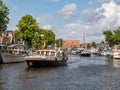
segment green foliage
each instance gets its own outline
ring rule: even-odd
[[[46,30],[46,39],[47,45],[52,45],[54,43],[55,39],[55,35],[53,31],[51,30]]]
[[[100,41],[102,42],[100,43],[104,45],[106,43],[104,41]]]
[[[35,19],[30,15],[26,15],[22,17],[19,21],[17,26],[18,28],[18,30],[14,31],[14,35],[19,39],[19,38],[24,40],[27,46],[30,48],[32,47],[33,49],[33,47],[37,49],[41,49],[43,44],[43,40],[45,43],[46,48],[48,45],[53,45],[55,41],[55,35],[53,31],[51,30],[47,30],[39,28],[38,23],[36,23],[36,19]],[[44,35],[44,37],[41,37],[41,35]]]
[[[62,47],[63,39],[57,39],[55,42],[55,43],[57,46],[58,47]]]
[[[111,30],[107,30],[102,33],[106,36],[105,39],[105,40],[109,42],[109,41],[111,38],[113,34]]]
[[[36,32],[34,36],[33,43],[33,47],[37,49],[38,49],[42,48],[41,43],[42,45],[41,40],[40,32]]]
[[[111,30],[107,30],[102,33],[105,35],[105,39],[111,47],[113,43],[113,34]]]
[[[96,43],[94,41],[91,46],[95,48],[97,47]]]
[[[88,50],[91,46],[89,43],[87,46]]]
[[[120,28],[118,28],[118,29],[114,31],[114,33],[113,37],[112,37],[115,44],[119,44],[120,42]]]
[[[19,21],[17,26],[18,28],[18,32],[20,32],[20,33],[19,37],[23,39],[27,45],[28,47],[32,47],[34,36],[36,31],[37,33],[39,29],[38,24],[36,21],[36,19],[35,19],[30,15],[26,15],[22,17]]]
[[[5,4],[3,4],[2,0],[0,0],[0,31],[4,31],[7,30],[7,25],[9,22],[8,13],[9,15],[9,10]]]
[[[20,30],[14,30],[13,35],[14,33],[15,38],[20,39],[21,39],[22,36]]]
[[[120,42],[120,28],[117,29],[113,31],[115,32],[110,31],[112,30],[107,30],[102,33],[105,35],[105,39],[108,43],[111,47],[112,46],[116,44],[119,44]]]
[[[38,49],[42,48],[42,40],[44,39],[46,47],[49,45],[51,45],[51,47],[54,43],[55,39],[55,35],[53,31],[52,30],[48,30],[42,29],[40,28],[38,32],[36,33],[34,37],[34,41],[33,46]],[[42,39],[41,35],[45,35],[44,36]]]

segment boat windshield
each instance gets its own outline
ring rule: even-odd
[[[51,56],[55,56],[55,52],[51,52]]]
[[[47,56],[50,55],[50,51],[46,51],[46,54]]]

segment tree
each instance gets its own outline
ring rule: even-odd
[[[52,45],[54,43],[55,39],[55,35],[53,31],[51,30],[45,30],[46,32],[46,39],[47,45]]]
[[[120,44],[120,26],[119,28],[115,30],[112,32],[111,30],[107,30],[102,33],[105,35],[105,39],[108,43],[110,46],[114,46],[116,44]]]
[[[116,30],[114,30],[114,34],[112,38],[114,39],[112,39],[115,44],[120,44],[120,27]]]
[[[40,32],[36,32],[34,36],[33,43],[33,47],[37,49],[43,48],[42,47],[41,43],[42,45],[41,39]]]
[[[90,44],[87,44],[87,47],[88,49],[92,47],[91,46]]]
[[[28,47],[31,48],[33,43],[35,33],[38,32],[39,28],[37,21],[36,23],[36,19],[34,19],[31,15],[26,15],[22,17],[19,21],[17,26],[19,31],[17,32],[21,32],[20,33],[19,37],[23,39]]]
[[[0,31],[4,31],[7,30],[7,25],[9,22],[8,13],[9,15],[9,10],[5,4],[3,4],[2,0],[0,0]]]
[[[104,45],[106,43],[103,41],[99,42]]]
[[[102,33],[105,35],[105,41],[107,41],[107,42],[111,47],[114,43],[113,36],[113,34],[111,30],[107,30]]]
[[[55,39],[55,35],[53,31],[51,30],[47,30],[40,28],[39,27],[37,22],[36,24],[36,19],[35,19],[30,15],[26,15],[22,17],[19,21],[17,26],[18,28],[18,30],[14,32],[15,36],[19,39],[23,39],[28,47],[30,48],[33,47],[37,49],[43,48],[42,47],[42,42],[44,38],[46,48],[48,44],[49,45],[52,45],[54,43]],[[44,35],[44,37],[41,37],[41,35]]]
[[[14,30],[13,35],[14,33],[15,38],[20,39],[21,39],[22,36],[20,30]]]
[[[110,39],[113,34],[111,30],[107,30],[102,33],[105,35],[105,40],[109,42]]]
[[[91,46],[95,48],[97,47],[97,46],[95,42],[94,43],[93,41]]]
[[[59,38],[61,39],[57,39],[55,42],[57,46],[58,47],[62,47],[63,39]]]
[[[47,30],[40,28],[38,32],[34,35],[34,41],[33,46],[38,49],[42,48],[42,41],[44,40],[46,48],[49,44],[50,45],[53,46],[55,39],[55,35],[53,31],[51,30]],[[41,35],[44,35],[44,37],[41,37]]]

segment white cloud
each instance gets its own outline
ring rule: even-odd
[[[96,10],[97,9],[89,8],[85,10],[82,12],[82,13],[84,17],[83,18],[84,21],[87,22],[95,22],[99,20],[99,19],[103,17],[103,16],[99,14]]]
[[[53,19],[51,15],[44,15],[43,17],[39,17],[37,18],[37,22],[38,22],[40,27],[45,29],[49,28],[47,29],[52,29],[52,26],[49,24],[51,23]]]
[[[108,3],[112,1],[113,1],[117,4],[120,4],[120,0],[96,0],[102,3]]]
[[[69,19],[75,16],[76,16],[77,12],[77,5],[73,3],[69,4],[68,4],[63,7],[59,12],[60,14],[64,16],[65,19]]]
[[[103,4],[101,8],[97,9],[96,12],[97,12],[101,15],[105,17],[99,20],[99,25],[101,22],[101,25],[108,26],[109,28],[109,29],[114,26],[117,28],[120,26],[119,22],[120,24],[120,5],[115,4],[112,0],[111,2],[107,4]]]
[[[103,4],[101,8],[97,9],[97,10],[99,13],[100,14],[106,17],[108,17],[113,16],[116,12],[118,15],[117,11],[120,11],[120,6],[115,4],[112,0],[110,3],[104,4]]]
[[[90,42],[94,41],[99,42],[103,41],[104,39],[103,31],[106,30],[114,30],[118,28],[119,26],[120,28],[120,5],[117,4],[112,1],[111,2],[102,4],[103,5],[99,8],[95,9],[90,8],[83,11],[83,15],[85,19],[83,20],[77,20],[76,22],[72,23],[70,23],[66,24],[63,30],[62,30],[58,32],[62,33],[55,36],[61,37],[65,39],[77,39],[81,41],[79,42],[82,42],[83,36],[83,32],[85,32],[86,37],[86,41]],[[85,29],[86,25],[86,23],[88,28]]]
[[[62,30],[58,32],[57,33],[58,38],[62,38],[60,37],[64,38],[64,40],[70,39],[71,40],[80,40],[80,43],[84,42],[83,41],[83,34],[85,31],[85,39],[86,37],[85,41],[88,42],[97,41],[95,42],[100,42],[105,39],[104,38],[104,37],[102,33],[101,28],[98,28],[99,26],[95,24],[89,24],[86,26],[87,25],[83,22],[79,20],[73,23],[70,23],[65,25],[64,30]]]
[[[73,23],[71,23],[65,24],[64,29],[62,29],[56,32],[57,33],[56,37],[57,35],[57,38],[63,38],[65,40],[69,39],[73,40],[77,40],[75,39],[82,41],[83,32],[84,28],[84,26],[82,22],[78,20],[79,21],[77,21]]]
[[[47,25],[43,25],[42,28],[47,30],[51,30],[52,28],[53,27],[49,24],[45,24]]]
[[[115,3],[113,2],[115,1],[110,1],[112,2],[101,4],[103,5],[99,8],[95,9],[88,9],[83,12],[84,17],[85,15],[86,21],[87,22],[91,23],[93,24],[89,25],[88,31],[89,29],[89,34],[88,34],[92,41],[92,38],[90,37],[94,37],[94,40],[96,36],[96,39],[100,39],[99,37],[101,37],[101,39],[104,39],[104,38],[103,34],[102,34],[104,30],[112,30],[117,29],[120,25],[120,5],[119,5]]]

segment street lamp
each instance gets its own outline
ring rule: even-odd
[[[44,34],[41,34],[41,38],[44,38]]]
[[[45,47],[45,45],[44,34],[39,35],[41,36],[41,37],[42,49],[46,48]]]

